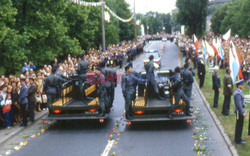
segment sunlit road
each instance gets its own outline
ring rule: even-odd
[[[125,120],[120,118],[124,113],[124,101],[120,85],[117,86],[115,93],[114,107],[107,120],[102,124],[97,121],[70,121],[62,123],[56,123],[54,127],[49,129],[42,135],[32,140],[20,150],[13,153],[13,155],[20,156],[34,155],[39,156],[50,155],[67,156],[71,155],[92,156],[99,156],[104,153],[105,149],[111,136],[115,141],[110,148],[109,155],[114,154],[118,156],[189,156],[196,155],[198,153],[192,150],[195,141],[192,137],[194,134],[194,126],[181,122],[151,122],[139,123],[127,126]],[[209,128],[206,133],[211,140],[207,142],[207,150],[213,154],[211,155],[230,155],[229,151],[217,128],[212,120],[199,96],[195,87],[194,88],[194,95],[195,101],[191,104],[200,108],[201,114],[206,120],[205,122]],[[162,51],[164,44],[166,45],[165,51],[162,57],[162,68],[167,69],[174,69],[179,64],[178,53],[178,48],[172,42],[153,42],[146,45],[145,49],[154,49]],[[144,54],[136,59],[133,64],[134,68],[137,72],[143,71],[143,64]],[[122,74],[121,69],[117,73]]]

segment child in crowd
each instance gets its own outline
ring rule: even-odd
[[[3,101],[4,106],[3,107],[3,112],[5,120],[6,127],[9,129],[11,128],[11,118],[10,120],[11,115],[10,117],[11,114],[10,114],[12,102],[11,98],[11,94],[8,94],[6,99],[4,104],[4,102]]]

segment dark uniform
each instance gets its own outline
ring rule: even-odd
[[[224,85],[224,92],[223,90],[224,97],[224,101],[223,105],[222,114],[227,115],[229,115],[230,105],[231,101],[231,97],[233,93],[233,85],[231,76],[228,74],[227,73],[224,77],[224,81],[223,79]]]
[[[179,104],[180,99],[182,98],[183,100],[186,104],[186,109],[187,115],[190,115],[189,111],[190,105],[190,103],[188,99],[183,90],[183,84],[181,78],[181,76],[177,74],[176,73],[173,77],[173,83],[172,87],[174,92],[175,100],[175,104],[172,104],[171,108],[171,112],[175,111],[174,110]]]
[[[135,80],[136,81],[141,83],[145,83],[147,81],[143,79],[141,79],[137,77],[132,73],[128,73],[130,72],[123,74],[122,83],[122,90],[125,101],[126,118],[128,118],[131,114],[130,115],[131,111],[130,111],[131,109],[133,97],[133,93],[134,95],[135,89],[133,85]]]
[[[104,116],[106,109],[107,106],[105,105],[109,102],[108,100],[106,88],[106,84],[104,75],[101,73],[100,75],[96,75],[95,79],[96,83],[95,83],[97,87],[97,93],[99,100],[100,105],[102,110],[102,112],[100,116]]]
[[[45,86],[46,86],[45,88],[47,96],[47,107],[49,108],[54,100],[55,100],[57,93],[57,89],[58,85],[61,85],[59,84],[65,82],[64,80],[52,73],[53,74],[49,75],[45,81]]]
[[[84,60],[82,60],[78,62],[78,68],[77,66],[78,74],[79,81],[80,93],[82,97],[84,92],[83,89],[83,84],[85,80],[86,82],[86,75],[88,68],[89,64],[88,61]]]
[[[113,108],[113,103],[114,99],[115,89],[117,85],[117,79],[116,70],[115,70],[111,68],[105,68],[103,71],[103,73],[105,77],[106,81],[106,85],[107,95],[109,99],[109,101],[110,103],[108,104],[109,110],[112,106]]]
[[[205,65],[204,61],[201,59],[199,59],[198,64],[198,74],[200,81],[200,85],[199,85],[201,89],[203,87],[205,75],[206,74]]]
[[[144,66],[146,71],[147,77],[147,78],[152,85],[153,85],[155,93],[159,95],[159,90],[157,84],[155,80],[154,69],[154,62],[151,61],[149,62]]]
[[[184,69],[182,73],[183,83],[184,83],[183,88],[184,92],[189,100],[189,101],[191,100],[192,92],[192,85],[194,81],[193,76],[193,75],[190,70],[189,70],[185,68]]]
[[[213,107],[216,108],[218,108],[218,104],[219,92],[219,88],[221,88],[220,82],[220,78],[216,72],[214,72],[212,77],[213,87],[212,89],[214,90],[214,103]]]
[[[240,143],[242,142],[241,135],[242,137],[242,132],[243,128],[244,118],[243,114],[245,114],[245,108],[244,110],[245,105],[244,100],[244,94],[243,94],[241,89],[237,88],[235,92],[234,93],[234,98],[235,106],[234,113],[236,113],[236,117],[237,121],[236,120],[235,135],[235,141],[236,143]]]

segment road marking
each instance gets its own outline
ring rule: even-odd
[[[108,144],[107,144],[105,149],[101,155],[102,156],[108,156],[109,153],[114,143],[114,140],[108,141]]]

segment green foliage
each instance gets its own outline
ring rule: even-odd
[[[181,31],[181,25],[178,23],[177,18],[177,14],[179,13],[173,13],[171,17],[171,24],[173,28],[173,30],[174,32],[179,31]]]
[[[232,35],[238,34],[241,37],[248,37],[250,34],[250,28],[249,30],[250,24],[250,1],[248,0],[235,0],[225,4],[222,8],[216,11],[212,18],[212,31],[217,34],[222,34],[226,33],[230,27],[232,31]]]
[[[149,27],[148,32],[150,34],[154,34],[162,32],[169,33],[171,33],[172,28],[171,21],[171,16],[170,14],[166,14],[155,12],[149,12],[144,15],[140,14],[137,15],[138,19],[141,19],[141,23],[143,24],[145,29],[145,33],[147,33],[147,26]],[[165,27],[165,30],[162,28]]]
[[[219,9],[221,9],[224,4],[214,4],[208,7],[208,15],[212,15]]]
[[[27,57],[26,54],[29,53],[29,50],[25,49],[26,46],[29,41],[27,33],[19,33],[14,29],[13,29],[15,21],[15,17],[14,17],[17,13],[17,9],[16,9],[12,6],[12,2],[9,0],[1,0],[0,3],[0,56],[1,60],[0,65],[4,70],[5,68],[6,73],[11,73],[18,69],[22,68],[21,67],[22,62],[27,61]]]
[[[98,48],[102,43],[101,14],[101,7],[86,7],[75,4],[68,0],[0,0],[0,43],[1,71],[6,70],[6,74],[14,73],[20,70],[24,62],[31,60],[35,65],[40,66],[51,61],[56,57],[62,57],[69,53],[75,55],[79,55],[83,50],[87,50],[93,47]],[[134,21],[127,23],[123,23],[111,16],[111,23],[105,23],[106,41],[106,45],[113,43],[117,43],[121,40],[132,40],[134,37]],[[132,14],[125,0],[105,0],[106,4],[119,16],[123,18],[129,18]],[[92,2],[99,2],[99,0],[88,0]]]
[[[201,37],[204,33],[206,29],[206,20],[208,4],[208,0],[177,0],[176,5],[179,10],[178,14],[177,15],[177,19],[179,23],[185,25],[187,29],[187,35],[191,35],[195,34],[199,37]]]
[[[228,4],[227,2],[226,4],[224,4],[221,8],[216,11],[212,17],[211,21],[212,23],[211,27],[212,31],[216,34],[220,34],[220,30],[222,22],[226,15],[226,11],[229,5]]]

